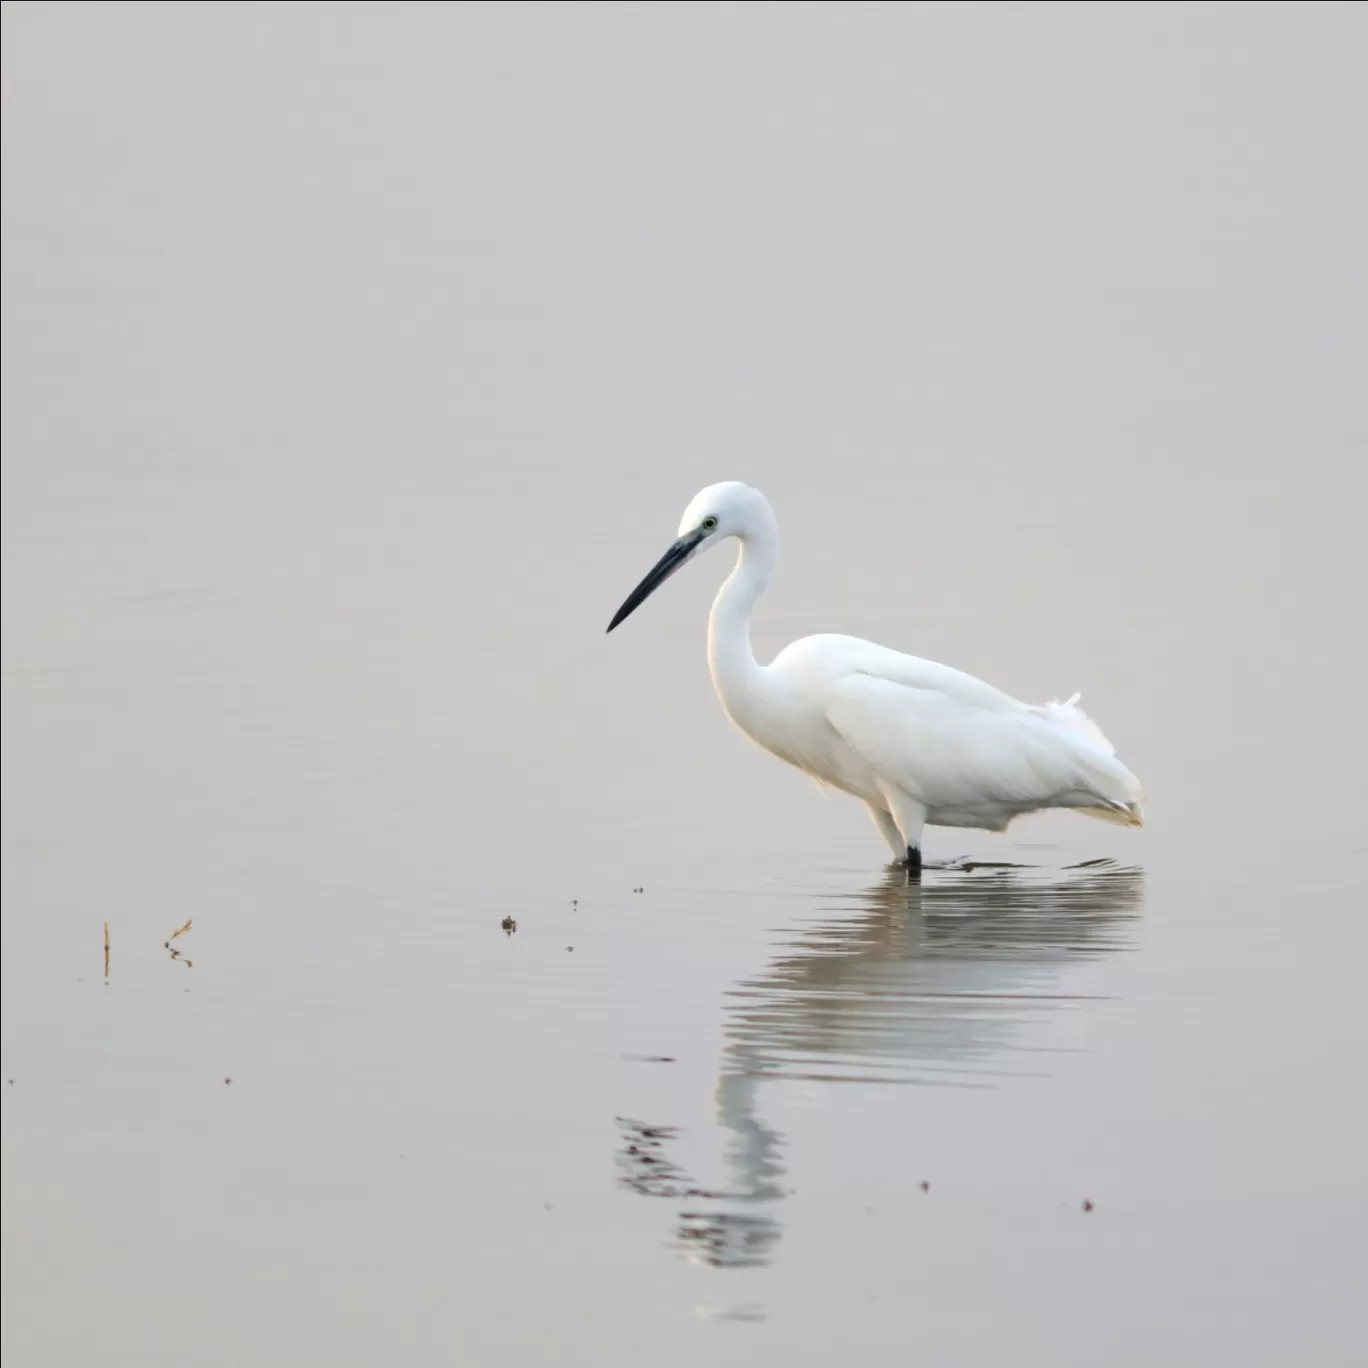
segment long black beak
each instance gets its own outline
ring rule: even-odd
[[[607,631],[611,632],[619,625],[690,558],[703,537],[702,530],[697,530],[678,539],[624,601],[610,622]]]

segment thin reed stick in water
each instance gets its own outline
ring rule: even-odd
[[[104,975],[106,980],[108,979],[110,970],[110,947],[109,924],[106,919],[104,922]]]

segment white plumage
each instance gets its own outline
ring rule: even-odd
[[[756,743],[817,779],[862,799],[897,859],[919,867],[923,824],[1003,830],[1015,816],[1048,808],[1069,808],[1124,825],[1143,825],[1141,784],[1119,760],[1101,730],[1077,705],[1078,698],[1030,706],[961,671],[852,637],[828,634],[803,638],[784,649],[767,667],[757,664],[750,646],[748,617],[771,577],[777,552],[777,529],[771,507],[757,490],[729,481],[704,490],[688,505],[678,539],[615,614],[610,632],[673,573],[703,549],[731,537],[741,544],[736,565],[716,597],[710,617],[708,647],[712,677],[726,713]]]

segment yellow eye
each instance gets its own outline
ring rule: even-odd
[[[718,524],[717,518],[710,515],[703,520],[700,526],[705,533],[715,530]]]

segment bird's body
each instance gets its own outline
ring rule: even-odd
[[[610,630],[705,544],[732,536],[742,544],[735,568],[717,595],[709,620],[709,663],[717,691],[727,714],[753,741],[820,781],[863,800],[896,857],[918,867],[923,824],[1003,830],[1015,816],[1048,808],[1069,808],[1128,825],[1141,825],[1143,792],[1095,724],[1071,701],[1030,706],[961,671],[841,634],[806,637],[786,647],[767,667],[756,662],[749,641],[749,614],[770,580],[777,551],[777,528],[764,496],[744,485],[728,483],[704,489],[686,509],[679,539],[618,612]]]

